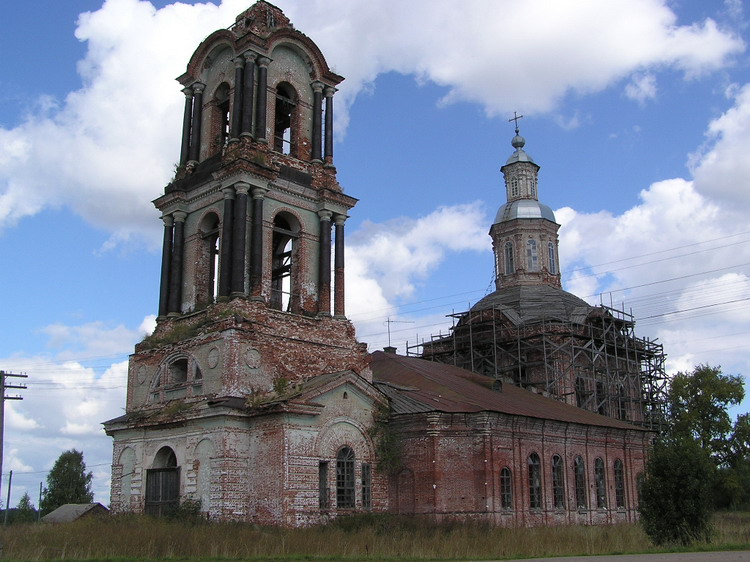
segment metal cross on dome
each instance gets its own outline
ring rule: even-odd
[[[519,133],[518,120],[524,117],[523,115],[519,115],[514,110],[514,117],[508,120],[508,122],[513,121],[515,122],[515,133],[517,134]]]

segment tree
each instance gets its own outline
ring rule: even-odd
[[[691,437],[663,438],[656,442],[650,453],[646,468],[645,477],[640,488],[640,505],[641,521],[647,534],[655,544],[678,543],[686,545],[696,540],[709,540],[711,531],[710,523],[713,481],[716,469],[707,452]]]
[[[740,440],[750,434],[750,429],[747,418],[739,417],[734,427],[726,408],[739,404],[744,397],[743,379],[737,375],[725,375],[721,373],[721,368],[699,365],[690,373],[679,373],[672,378],[668,394],[668,409],[671,418],[669,432],[672,436],[683,438],[691,437],[697,440],[702,448],[709,453],[717,466],[727,464],[731,459],[735,449],[742,449],[740,443],[734,442],[734,432]]]
[[[13,515],[13,523],[27,523],[36,521],[37,517],[37,512],[34,506],[31,502],[31,499],[28,492],[24,493],[19,502]]]
[[[47,477],[47,482],[40,505],[42,511],[45,515],[64,504],[73,503],[93,503],[93,493],[91,489],[91,483],[93,476],[91,472],[86,473],[86,468],[83,458],[83,453],[73,449],[62,453],[56,461]]]

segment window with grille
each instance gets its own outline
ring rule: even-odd
[[[532,239],[527,239],[527,267],[528,271],[539,271],[539,260],[537,244],[536,240]]]
[[[506,242],[504,247],[505,259],[505,274],[510,274],[515,271],[514,260],[514,256],[513,243],[509,241]]]
[[[348,447],[343,447],[337,455],[336,468],[336,492],[337,508],[355,508],[355,475],[354,471],[355,465],[355,458],[354,451]]]
[[[595,478],[596,492],[597,508],[604,509],[607,507],[606,484],[605,466],[603,460],[600,458],[595,458]]]
[[[620,459],[616,459],[614,463],[615,492],[616,496],[616,508],[625,508],[625,493],[624,470],[623,464]]]
[[[577,456],[574,461],[574,470],[575,486],[576,504],[578,509],[587,509],[587,492],[586,487],[585,464],[581,456]]]
[[[552,460],[552,475],[553,497],[553,501],[555,509],[564,509],[565,505],[564,469],[564,464],[562,458],[556,454]]]
[[[529,507],[532,509],[540,509],[542,505],[541,470],[541,466],[539,457],[536,453],[532,453],[528,458],[529,497]]]
[[[512,475],[510,470],[508,467],[504,467],[501,471],[500,476],[500,497],[502,509],[512,509],[513,505],[512,482]]]
[[[363,463],[361,468],[362,474],[362,507],[365,509],[370,509],[372,504],[372,474],[371,465],[368,463]]]
[[[557,267],[555,253],[555,249],[554,244],[550,242],[548,245],[549,270],[550,274],[557,274]]]

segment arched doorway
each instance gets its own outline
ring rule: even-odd
[[[153,463],[153,468],[147,470],[145,512],[150,515],[161,516],[179,507],[179,469],[174,451],[169,447],[162,447],[155,456]]]

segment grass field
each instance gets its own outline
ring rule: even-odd
[[[68,524],[21,524],[0,529],[3,559],[22,560],[101,560],[105,559],[136,560],[159,559],[248,560],[428,560],[493,559],[577,555],[653,552],[666,551],[653,547],[639,525],[630,524],[599,527],[572,526],[551,528],[519,529],[494,528],[479,524],[442,523],[438,525],[401,517],[372,515],[352,517],[327,526],[299,529],[262,528],[247,524],[193,523],[136,516],[90,519]],[[714,523],[714,537],[711,543],[694,545],[694,550],[750,549],[750,513],[717,513]]]

